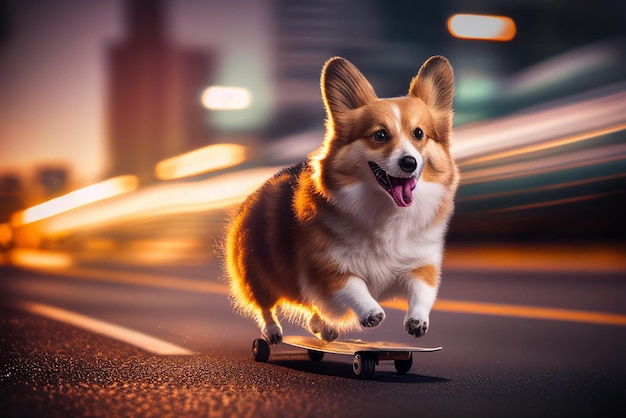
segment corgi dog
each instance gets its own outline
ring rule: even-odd
[[[264,338],[271,344],[278,344],[284,337],[278,314],[298,322],[323,341],[334,341],[344,331],[378,326],[386,317],[379,301],[398,298],[408,301],[408,309],[403,325],[405,331],[416,337],[424,335],[429,327],[429,316],[439,288],[445,234],[453,209],[459,174],[450,152],[450,140],[453,116],[454,75],[447,58],[435,56],[426,61],[411,81],[408,96],[379,100],[371,85],[356,67],[343,58],[335,57],[325,63],[321,76],[321,93],[327,116],[325,137],[320,147],[309,155],[306,161],[280,171],[247,198],[228,224],[224,246],[224,260],[234,306],[239,312],[255,318]]]

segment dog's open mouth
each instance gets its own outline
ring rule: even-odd
[[[411,206],[413,202],[413,197],[412,192],[416,185],[416,177],[403,178],[391,176],[377,164],[373,162],[368,162],[368,163],[378,182],[390,195],[398,206],[405,207]]]

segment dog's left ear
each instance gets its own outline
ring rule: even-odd
[[[441,122],[438,127],[438,132],[442,139],[448,139],[452,126],[452,107],[454,95],[454,76],[452,67],[447,59],[442,56],[433,56],[424,63],[416,76],[411,82],[409,90],[409,95],[417,97],[424,101],[429,107],[437,113],[437,117]]]
[[[442,56],[433,56],[426,61],[420,69],[416,77],[412,80],[409,91],[409,94],[420,98],[429,106],[439,110],[451,110],[454,93],[454,77],[452,68],[448,60]]]

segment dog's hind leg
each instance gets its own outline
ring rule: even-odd
[[[326,321],[321,318],[318,313],[314,313],[311,317],[308,322],[308,328],[310,332],[320,339],[329,342],[336,340],[339,336],[339,331],[334,327]]]
[[[283,336],[283,331],[281,326],[276,316],[276,306],[268,309],[263,309],[260,313],[259,323],[260,323],[262,335],[270,344],[277,344],[282,342]]]

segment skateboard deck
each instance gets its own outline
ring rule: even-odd
[[[344,340],[329,342],[322,341],[315,337],[293,336],[284,336],[283,343],[297,348],[306,349],[311,360],[316,361],[321,361],[326,353],[353,356],[353,371],[358,377],[365,378],[371,377],[375,370],[375,366],[384,360],[392,360],[398,373],[402,375],[407,373],[411,369],[413,362],[412,353],[417,352],[432,352],[439,351],[443,347],[417,347],[401,343],[381,342],[367,342],[360,340]],[[259,362],[267,362],[270,352],[269,344],[263,339],[258,339],[253,342],[252,352],[255,360]]]
[[[320,351],[325,353],[345,355],[353,355],[358,352],[393,353],[422,352],[432,352],[441,350],[443,347],[428,347],[430,348],[412,346],[400,343],[382,342],[378,341],[372,342],[368,342],[357,339],[335,341],[331,342],[326,342],[315,337],[297,336],[285,336],[282,342],[288,345],[304,349]]]

